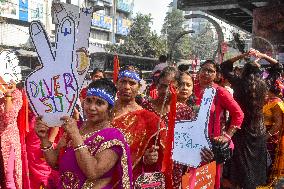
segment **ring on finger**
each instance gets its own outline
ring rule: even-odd
[[[66,125],[70,122],[69,121],[67,118],[64,122],[65,126]]]

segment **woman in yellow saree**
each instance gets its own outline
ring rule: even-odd
[[[266,127],[266,131],[267,147],[269,154],[271,158],[271,164],[268,169],[268,185],[264,187],[257,187],[260,188],[278,188],[280,180],[284,180],[284,123],[284,103],[282,99],[283,95],[284,86],[280,79],[280,76],[282,71],[282,67],[280,64],[276,64],[276,65],[269,69],[269,75],[267,79],[267,83],[269,90],[267,95],[267,99],[266,103],[263,108],[264,119],[264,123]]]

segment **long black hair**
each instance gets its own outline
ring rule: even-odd
[[[262,78],[261,70],[260,69],[257,64],[253,63],[254,62],[249,62],[244,65],[243,71],[241,75],[241,79],[240,88],[242,91],[240,98],[242,99],[243,112],[244,111],[246,116],[247,115],[248,115],[250,119],[257,120],[261,118],[263,105],[265,104],[265,98],[267,90],[267,87],[265,82]]]
[[[161,73],[160,73],[158,81],[163,78],[166,78],[164,77],[171,75],[169,76],[173,76],[174,80],[178,73],[178,71],[175,67],[171,66],[166,66],[168,67],[165,67]]]

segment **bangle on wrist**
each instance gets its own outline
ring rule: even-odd
[[[267,134],[271,137],[274,136],[268,131],[267,130]]]
[[[44,153],[45,152],[49,151],[53,149],[53,143],[51,143],[51,145],[47,147],[41,147],[41,149]]]
[[[83,148],[87,148],[87,145],[83,144],[79,144],[81,145],[76,146],[74,149],[75,152]]]
[[[13,96],[9,95],[6,95],[6,94],[3,96],[7,98],[8,97],[12,98],[11,97]]]
[[[225,132],[223,135],[225,137],[230,140],[231,140],[231,136]]]

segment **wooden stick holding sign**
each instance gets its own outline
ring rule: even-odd
[[[174,143],[173,156],[173,160],[181,164],[196,168],[201,164],[201,154],[200,156],[201,149],[205,147],[210,148],[211,144],[208,135],[208,128],[210,112],[211,106],[216,93],[216,89],[212,88],[207,88],[204,92],[199,112],[196,120],[190,121],[185,121],[177,122],[175,126]]]
[[[31,106],[34,112],[38,116],[43,116],[43,121],[50,126],[57,126],[63,124],[59,117],[65,116],[69,116],[72,114],[78,95],[78,85],[76,75],[76,69],[73,67],[75,59],[73,55],[75,39],[75,24],[73,19],[69,17],[65,17],[60,24],[57,31],[55,49],[53,50],[49,39],[41,23],[37,21],[32,22],[30,26],[30,32],[31,38],[38,54],[39,60],[42,65],[42,67],[31,74],[26,80],[26,89]]]

